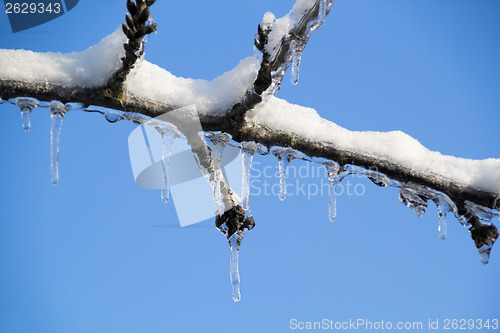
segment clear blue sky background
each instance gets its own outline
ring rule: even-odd
[[[64,120],[61,140],[60,185],[52,187],[49,175],[49,111],[40,108],[33,111],[32,131],[28,134],[22,131],[19,112],[12,105],[1,105],[0,246],[0,333],[179,332],[290,332],[289,319],[303,321],[365,319],[373,321],[422,321],[427,328],[428,320],[500,318],[500,250],[494,247],[489,265],[482,266],[470,234],[451,217],[447,241],[438,239],[436,209],[432,204],[422,219],[398,202],[396,189],[381,189],[362,179],[352,178],[350,184],[364,186],[363,196],[342,194],[338,200],[338,222],[331,224],[327,217],[328,194],[310,197],[293,196],[281,203],[276,196],[253,196],[250,203],[258,226],[245,237],[240,254],[240,271],[242,279],[242,302],[232,302],[228,271],[229,246],[210,220],[189,228],[179,228],[173,204],[162,205],[158,191],[140,189],[134,183],[128,157],[127,138],[136,125],[124,122],[109,124],[96,114],[70,112]],[[278,96],[291,102],[315,108],[324,117],[352,130],[403,130],[434,151],[467,158],[499,158],[500,90],[500,1],[441,1],[337,0],[324,27],[313,35],[304,53],[299,86],[290,86],[288,76]],[[240,59],[253,54],[252,40],[263,14],[269,10],[280,16],[289,11],[294,1],[157,1],[152,12],[160,30],[148,42],[146,58],[179,76],[210,79],[234,67]],[[0,12],[0,47],[63,52],[83,50],[120,26],[125,14],[125,0],[102,1],[81,1],[73,10],[58,19],[28,31],[12,34],[5,14]],[[257,157],[259,168],[278,165],[274,156]],[[318,184],[325,179],[310,177],[299,182]],[[301,162],[293,161],[291,166],[302,167]]]

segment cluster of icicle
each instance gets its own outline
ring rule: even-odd
[[[108,122],[113,123],[123,120],[127,120],[141,126],[146,125],[153,126],[162,136],[163,142],[161,159],[164,187],[161,191],[161,200],[166,204],[169,200],[169,164],[171,157],[174,140],[181,135],[175,126],[169,123],[137,113],[131,113],[114,110],[101,110],[85,109],[81,104],[73,103],[64,104],[58,101],[46,102],[41,102],[35,99],[22,97],[12,99],[8,101],[0,100],[0,104],[7,102],[18,106],[21,112],[22,124],[23,129],[28,132],[30,128],[30,118],[32,110],[37,107],[49,109],[51,113],[50,134],[51,180],[52,184],[57,185],[59,180],[59,145],[62,122],[68,111],[79,110],[89,112],[96,112],[102,114]],[[205,145],[206,152],[210,157],[210,166],[203,166],[196,157],[201,172],[214,191],[213,198],[218,206],[216,215],[221,215],[229,208],[224,206],[223,197],[221,191],[221,185],[223,181],[223,176],[221,164],[224,149],[230,138],[229,134],[218,132],[200,132],[200,137]],[[239,247],[245,234],[244,231],[239,230],[228,238],[231,251],[230,268],[230,276],[233,289],[233,299],[238,302],[241,298],[238,259]],[[243,144],[243,165],[244,171],[242,201],[236,195],[237,204],[241,203],[247,213],[251,215],[249,208],[250,167],[253,155],[257,150],[255,143]]]
[[[273,94],[279,91],[282,80],[288,68],[292,65],[291,72],[291,76],[290,80],[293,85],[297,85],[299,80],[299,70],[303,51],[312,33],[319,28],[324,26],[326,17],[333,4],[333,0],[319,0],[315,5],[310,8],[308,13],[303,16],[302,20],[309,20],[304,34],[297,31],[297,27],[301,25],[301,20],[296,23],[296,29],[291,32],[293,39],[289,44],[289,48],[286,53],[285,58],[277,69],[272,72],[272,82],[270,87],[268,90],[268,94]],[[271,59],[274,59],[281,50],[278,46],[273,51]],[[263,24],[263,28],[268,31],[272,30],[272,23]]]
[[[279,169],[279,199],[283,201],[286,197],[286,190],[287,168],[292,160],[299,159],[319,164],[325,167],[330,187],[328,211],[329,221],[336,221],[336,190],[342,180],[351,175],[364,175],[377,186],[399,188],[399,200],[406,206],[414,210],[418,217],[424,216],[429,200],[436,205],[439,219],[438,230],[440,238],[444,240],[447,235],[447,218],[449,214],[454,215],[465,228],[470,227],[465,217],[459,214],[456,206],[452,200],[445,194],[417,184],[399,182],[391,179],[379,172],[362,168],[352,165],[340,166],[334,161],[317,158],[311,158],[291,148],[275,147],[269,148],[254,142],[242,142],[240,146],[242,154],[242,188],[241,199],[237,196],[238,203],[251,217],[250,208],[251,171],[253,156],[257,153],[264,155],[270,154],[277,157]],[[163,202],[167,202],[169,197],[169,164],[174,139],[181,136],[174,125],[136,113],[130,113],[113,110],[95,110],[85,109],[79,104],[73,103],[63,104],[57,101],[47,102],[41,102],[31,98],[16,98],[8,101],[0,100],[0,104],[7,102],[17,105],[21,112],[22,126],[26,132],[30,130],[30,114],[35,107],[48,108],[51,113],[50,136],[51,180],[54,185],[58,184],[59,174],[58,162],[59,152],[59,140],[62,122],[68,111],[77,110],[101,113],[109,123],[114,123],[121,120],[127,120],[139,125],[151,125],[163,136],[162,162],[163,176],[165,187],[161,192],[161,198]],[[210,167],[198,163],[200,170],[213,190],[213,199],[218,205],[217,215],[221,215],[229,207],[224,207],[223,197],[221,193],[221,185],[224,178],[221,167],[221,161],[224,149],[229,142],[231,138],[228,134],[219,132],[200,132],[200,136],[210,157]],[[237,301],[241,300],[240,287],[240,280],[238,268],[238,257],[239,247],[244,236],[245,231],[238,231],[228,238],[231,250],[230,275],[233,292],[233,299]],[[482,224],[490,225],[493,218],[498,217],[500,212],[466,201],[466,207],[469,213],[477,217]],[[479,249],[480,257],[483,263],[488,263],[491,247],[484,246]],[[227,229],[218,228],[227,235]]]
[[[399,188],[399,201],[406,206],[414,210],[418,217],[422,217],[426,211],[429,199],[436,205],[438,214],[438,227],[439,237],[444,240],[447,236],[447,218],[448,214],[454,215],[461,224],[468,229],[471,227],[464,215],[458,214],[458,210],[455,204],[446,194],[418,184],[401,182],[390,179],[385,175],[377,171],[369,170],[353,165],[345,165],[341,167],[334,161],[322,159],[310,158],[290,148],[274,147],[270,149],[270,153],[277,157],[279,169],[279,196],[280,200],[284,200],[286,195],[286,182],[287,168],[290,162],[294,159],[301,159],[325,165],[330,188],[329,193],[329,220],[333,223],[336,219],[336,198],[335,193],[341,181],[350,175],[364,175],[377,186],[382,187],[394,187]],[[499,217],[499,211],[484,207],[468,201],[466,201],[466,208],[469,213],[477,217],[480,222],[484,225],[491,225],[493,219]],[[492,244],[489,246],[485,245],[479,249],[480,258],[482,263],[487,264],[489,259]]]

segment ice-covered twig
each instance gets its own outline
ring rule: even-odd
[[[333,0],[315,0],[304,10],[300,11],[294,7],[291,12],[282,18],[280,23],[289,25],[288,29],[283,32],[273,34],[273,41],[270,40],[270,35],[273,30],[273,22],[268,22],[270,13],[267,13],[263,21],[258,27],[258,31],[255,37],[255,46],[262,54],[262,59],[258,74],[252,87],[247,90],[241,101],[235,103],[229,114],[229,118],[233,126],[237,127],[242,125],[245,120],[245,113],[261,102],[263,94],[271,95],[278,91],[284,75],[286,71],[292,63],[292,59],[295,55],[299,57],[307,42],[311,34],[322,22],[331,9]],[[295,8],[300,13],[294,13]],[[302,15],[296,18],[292,18],[296,15]],[[298,72],[298,67],[294,69]]]

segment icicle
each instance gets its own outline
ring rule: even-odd
[[[230,265],[230,278],[233,295],[233,300],[236,302],[240,301],[241,297],[240,288],[240,278],[238,266],[238,262],[239,248],[245,235],[245,230],[252,230],[255,225],[253,218],[249,211],[245,212],[241,206],[234,206],[220,215],[216,215],[215,223],[216,227],[224,234],[228,241],[231,250]]]
[[[51,181],[53,185],[57,185],[59,180],[59,170],[58,166],[59,158],[59,146],[61,129],[63,118],[67,111],[62,103],[56,101],[47,106],[51,109],[50,130],[50,146],[51,168]]]
[[[447,218],[446,220],[447,213],[445,212],[440,211],[438,207],[439,221],[438,230],[440,238],[440,239],[445,240],[447,236]]]
[[[230,139],[229,135],[225,133],[217,133],[213,134],[205,135],[210,141],[212,145],[211,150],[212,167],[214,176],[213,188],[214,190],[214,200],[218,205],[218,210],[217,214],[221,214],[224,210],[224,206],[223,199],[221,193],[221,185],[222,173],[221,164],[223,151],[226,145]]]
[[[241,146],[242,148],[242,206],[244,210],[248,210],[250,205],[249,204],[251,184],[251,167],[254,154],[258,151],[257,143],[249,141],[251,142],[242,142]]]
[[[339,176],[339,167],[335,164],[327,164],[326,166],[329,183],[329,189],[330,193],[329,200],[329,219],[331,222],[335,222],[337,213],[336,200],[336,190],[341,179]]]
[[[432,198],[432,199],[436,206],[438,213],[439,221],[438,226],[438,230],[440,239],[445,240],[447,236],[447,214],[454,211],[454,205],[449,198],[442,196],[436,196]]]
[[[278,158],[279,174],[279,200],[284,201],[286,197],[286,185],[287,169],[290,162],[294,159],[300,156],[297,152],[290,148],[279,148],[273,147],[270,152],[270,153]]]
[[[278,155],[279,171],[279,200],[284,201],[286,197],[286,184],[287,168],[289,164],[289,162],[288,158],[280,155],[279,157]]]
[[[240,285],[240,279],[238,263],[239,255],[239,248],[242,240],[245,234],[241,231],[238,231],[232,235],[229,240],[230,247],[231,251],[230,264],[230,276],[232,288],[233,298],[234,302],[238,302],[241,300]]]
[[[291,48],[293,54],[292,59],[291,78],[291,82],[293,85],[297,85],[299,80],[299,72],[302,53],[304,46],[294,40],[291,44],[290,48]]]
[[[329,0],[320,0],[319,7],[318,17],[318,21],[319,27],[325,26],[324,25],[325,20],[327,13],[327,1]]]
[[[167,203],[169,200],[169,163],[171,158],[173,142],[178,135],[178,131],[173,125],[166,123],[159,125],[154,126],[159,132],[162,136],[163,143],[162,148],[162,155],[161,159],[163,180],[165,187],[161,191],[161,198],[163,203]]]
[[[21,98],[17,99],[16,104],[19,108],[21,112],[22,124],[23,128],[27,133],[30,129],[30,119],[31,113],[34,108],[38,106],[38,104],[35,100],[27,98]]]
[[[21,108],[21,112],[22,124],[23,128],[27,133],[30,129],[30,118],[32,109],[28,107],[25,107]]]

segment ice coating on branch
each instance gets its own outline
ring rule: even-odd
[[[30,130],[30,119],[31,113],[34,108],[38,106],[38,102],[35,100],[31,98],[18,98],[16,102],[16,104],[19,108],[21,113],[22,125],[24,130],[27,132]]]
[[[124,53],[122,44],[126,41],[126,37],[119,27],[111,34],[105,37],[97,44],[84,51],[68,53],[50,52],[35,52],[27,50],[16,50],[0,49],[0,79],[29,82],[45,83],[68,86],[95,87],[105,84],[112,73],[121,67],[121,58]]]
[[[50,123],[50,150],[51,172],[51,181],[53,185],[57,185],[59,181],[59,150],[60,136],[63,119],[67,111],[67,110],[63,104],[57,101],[55,101],[46,106],[51,110]]]
[[[242,206],[244,210],[249,210],[250,204],[249,204],[251,184],[251,170],[252,162],[254,154],[258,151],[258,145],[254,142],[250,141],[241,143],[242,155]]]
[[[291,83],[295,85],[298,83],[299,75],[299,70],[302,53],[313,31],[324,24],[325,18],[332,6],[333,0],[298,0],[290,12],[283,17],[276,19],[273,14],[268,12],[264,16],[262,23],[263,31],[266,31],[267,44],[264,47],[263,51],[271,56],[271,63],[275,63],[276,59],[279,66],[272,66],[273,71],[271,72],[272,82],[267,94],[273,94],[280,90],[281,83],[287,69],[291,64]]]
[[[498,212],[489,208],[481,206],[469,201],[465,201],[465,205],[467,210],[474,215],[479,219],[481,223],[489,225],[496,216],[498,216]]]
[[[418,217],[422,217],[425,213],[427,206],[427,198],[423,197],[418,193],[419,191],[411,187],[408,187],[404,185],[400,188],[399,201],[408,207],[413,209]]]
[[[272,54],[283,37],[285,37],[301,17],[314,5],[317,0],[297,0],[294,5],[290,12],[284,16],[278,19],[270,12],[264,13],[263,23],[268,26],[272,25],[272,29],[268,37],[268,42],[266,46],[266,51],[271,54]]]
[[[267,101],[257,106],[254,111],[248,113],[246,120],[249,126],[263,127],[277,133],[284,133],[299,140],[323,143],[340,151],[347,151],[370,157],[374,157],[383,162],[385,161],[406,167],[416,173],[429,174],[451,181],[460,186],[476,188],[500,194],[500,159],[471,160],[449,156],[427,149],[415,139],[400,131],[384,132],[362,131],[350,131],[330,121],[321,118],[314,109],[292,104],[272,96]]]

